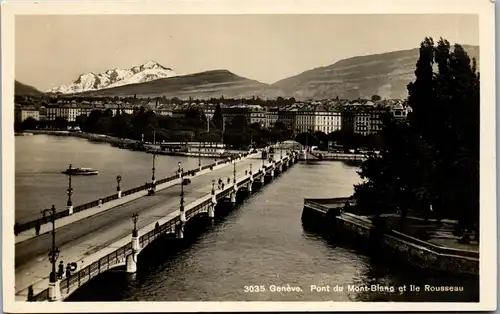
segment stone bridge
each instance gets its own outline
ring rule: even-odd
[[[266,165],[264,161],[259,169],[251,169],[237,179],[235,171],[233,181],[218,187],[216,182],[212,181],[212,188],[211,192],[184,206],[181,201],[179,209],[152,223],[138,229],[134,228],[131,235],[121,239],[85,258],[85,263],[78,266],[77,270],[68,278],[58,280],[54,283],[47,282],[47,288],[34,295],[33,301],[60,301],[66,299],[80,287],[98,275],[111,269],[122,267],[129,273],[136,273],[138,256],[147,246],[157,239],[170,234],[179,239],[184,239],[186,222],[200,215],[212,219],[218,215],[216,204],[226,202],[232,206],[236,205],[237,193],[251,194],[255,186],[262,186],[272,181],[274,176],[285,171],[298,161],[298,152],[290,152]]]

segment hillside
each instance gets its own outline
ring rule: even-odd
[[[271,85],[265,93],[266,97],[294,97],[298,99],[319,99],[340,97],[349,99],[368,98],[375,94],[379,95],[384,98],[402,98],[407,96],[407,84],[414,80],[414,73],[419,54],[419,48],[399,51],[373,55],[355,57],[341,60],[329,66],[316,68],[277,82]],[[479,46],[464,46],[463,46],[471,58],[475,57],[479,66]]]
[[[39,96],[43,95],[43,93],[34,87],[24,84],[16,80],[15,81],[15,89],[14,94],[17,96]]]
[[[269,86],[263,83],[238,76],[226,70],[216,70],[193,74],[155,80],[148,82],[98,90],[81,93],[81,95],[96,96],[134,96],[135,93],[139,97],[154,97],[159,96],[185,98],[201,98],[219,97],[222,95],[226,97],[250,97],[258,94]]]

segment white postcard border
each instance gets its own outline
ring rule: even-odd
[[[2,3],[2,154],[2,245],[3,308],[5,312],[29,312],[52,313],[85,312],[141,312],[246,311],[452,311],[491,310],[496,308],[497,286],[496,178],[495,87],[495,45],[494,2],[489,0],[421,0],[417,1],[397,0],[339,0],[313,1],[309,0],[281,1],[251,1],[247,0],[229,1],[204,0],[196,2],[175,0],[166,2],[158,1],[127,2],[123,1],[28,2],[12,1]],[[14,302],[14,236],[13,232],[14,218],[14,157],[13,102],[15,63],[14,55],[15,15],[43,15],[47,14],[233,14],[479,14],[481,91],[480,187],[481,206],[480,221],[481,225],[480,244],[480,303],[472,303],[340,302],[102,302],[56,303]]]

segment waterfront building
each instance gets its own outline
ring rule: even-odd
[[[37,109],[33,106],[26,106],[22,107],[20,106],[16,108],[15,109],[15,120],[18,122],[22,122],[29,118],[31,118],[35,120],[40,120],[39,110]]]
[[[294,105],[284,107],[279,109],[278,114],[278,118],[277,122],[283,123],[287,129],[289,129],[295,131],[297,130],[297,117],[298,111],[300,108],[298,104],[292,104]]]
[[[340,130],[342,125],[341,113],[334,108],[328,109],[325,105],[321,104],[316,107],[314,113],[314,120],[313,131],[319,131],[323,132],[327,134]]]
[[[411,110],[409,106],[403,106],[403,102],[399,102],[393,106],[391,106],[390,111],[391,114],[394,118],[395,119],[400,121],[405,120],[406,120],[409,112],[411,112]]]
[[[277,107],[270,107],[272,108],[268,108],[265,112],[265,127],[269,129],[272,128],[278,119],[278,111],[279,111]]]
[[[94,107],[89,103],[82,103],[80,106],[80,115],[89,116],[90,114],[94,109]]]
[[[297,132],[301,133],[303,132],[314,131],[315,129],[315,109],[310,105],[304,105],[297,111],[296,124]]]
[[[222,107],[221,109],[223,117],[226,122],[226,123],[231,121],[237,116],[243,116],[247,124],[250,124],[251,118],[251,113],[250,108],[245,107],[241,106],[235,106],[231,107]]]
[[[250,108],[249,106],[250,112],[250,124],[257,123],[261,125],[261,127],[262,127],[266,125],[266,113],[264,109],[260,106],[251,106]]]

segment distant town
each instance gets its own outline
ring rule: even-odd
[[[76,127],[81,118],[88,117],[92,111],[110,111],[114,117],[117,113],[131,115],[141,109],[152,112],[156,115],[177,118],[183,118],[189,110],[201,111],[207,120],[212,120],[217,107],[220,106],[224,122],[228,123],[238,116],[249,125],[257,124],[264,128],[270,129],[278,122],[295,135],[306,132],[320,132],[328,134],[338,131],[348,132],[365,136],[376,134],[383,128],[383,114],[389,114],[396,120],[405,120],[411,109],[404,100],[382,99],[375,94],[371,99],[358,99],[354,100],[338,99],[333,99],[314,101],[296,101],[292,98],[288,99],[279,98],[274,100],[248,99],[230,99],[192,100],[167,99],[163,98],[152,99],[122,98],[105,99],[59,98],[42,99],[38,97],[20,96],[16,97],[15,114],[15,120],[17,127],[22,129],[22,125],[30,125],[29,121],[45,121],[47,127],[54,127],[50,122],[59,121],[59,126]]]

